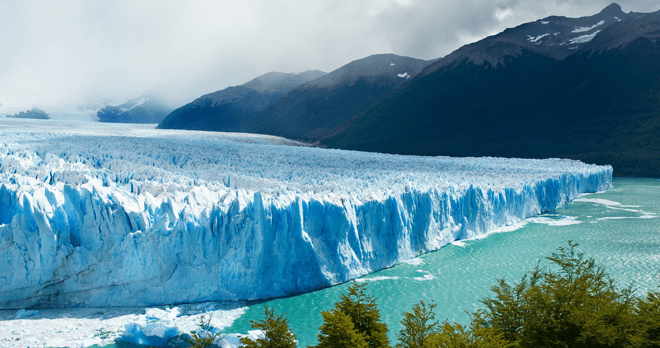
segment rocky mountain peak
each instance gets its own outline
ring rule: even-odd
[[[621,6],[616,3],[613,3],[603,9],[598,15],[611,16],[616,16],[625,15],[625,14],[622,9]]]

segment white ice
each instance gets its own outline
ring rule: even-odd
[[[424,261],[422,259],[418,258],[410,258],[412,259],[405,260],[402,262],[412,265],[419,265],[424,263]]]
[[[359,278],[355,280],[358,282],[376,281],[385,280],[395,280],[400,278],[398,277],[380,276],[375,276],[377,277],[373,277]]]
[[[424,157],[391,155],[311,148],[282,138],[241,134],[155,130],[144,126],[89,123],[51,120],[0,121],[0,308],[17,309],[64,307],[145,306],[159,304],[268,298],[313,290],[359,277],[393,265],[457,240],[480,238],[497,229],[552,210],[586,193],[610,189],[612,168],[559,159],[538,160],[524,159]]]
[[[429,273],[428,273],[420,277],[415,277],[412,279],[419,281],[426,281],[436,279],[434,278],[436,277]]]
[[[229,326],[245,312],[245,307],[218,309],[223,304],[209,303],[193,304],[172,308],[110,308],[46,309],[31,317],[20,318],[11,311],[0,311],[0,347],[88,347],[92,345],[104,345],[113,344],[118,339],[131,343],[139,343],[150,346],[162,346],[169,338],[198,329],[201,316],[211,317],[211,325],[220,330]],[[224,343],[221,347],[235,347],[230,342],[237,342],[238,334],[222,336]]]
[[[563,226],[576,225],[581,223],[581,221],[577,221],[574,217],[565,217],[561,219],[553,219],[546,217],[536,217],[529,219],[529,222],[540,224],[543,224],[551,226]]]
[[[586,202],[600,204],[610,206],[617,206],[621,205],[621,203],[605,199],[589,198],[578,198],[573,201],[575,202]]]
[[[634,218],[649,219],[656,218],[657,214],[649,212],[644,211],[639,209],[633,209],[640,207],[637,205],[623,205],[619,202],[603,199],[583,198],[579,198],[573,201],[582,202],[598,204],[606,206],[609,209],[637,213],[641,215],[637,216],[613,217],[605,217],[596,219],[599,221],[605,220],[620,219],[627,219]]]

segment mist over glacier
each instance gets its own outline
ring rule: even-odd
[[[391,266],[460,239],[473,238],[560,206],[586,193],[610,188],[612,168],[559,159],[538,160],[485,158],[417,157],[321,149],[274,137],[239,134],[157,130],[133,125],[91,126],[51,122],[5,121],[0,135],[0,308],[151,305],[203,301],[263,299],[308,291],[333,285]]]

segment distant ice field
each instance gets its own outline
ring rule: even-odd
[[[581,193],[607,190],[611,185],[612,168],[559,159],[539,160],[402,156],[322,149],[277,137],[247,134],[157,130],[153,126],[111,124],[54,118],[50,120],[21,120],[0,118],[0,309],[108,306],[141,306],[189,302],[264,299],[309,291],[343,282],[391,266],[457,240],[470,239],[554,209],[578,197]]]

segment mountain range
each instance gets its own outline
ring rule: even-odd
[[[160,123],[158,128],[165,129],[180,129],[237,132],[245,131],[254,123],[253,119],[269,105],[277,101],[299,85],[327,74],[316,70],[310,70],[299,74],[272,72],[260,76],[242,85],[227,88],[223,90],[205,95],[182,107],[175,110]]]
[[[336,134],[321,141],[324,146],[355,150],[418,155],[485,156],[537,158],[557,157],[579,159],[588,163],[612,164],[616,176],[637,176],[660,177],[660,19],[660,13],[623,13],[618,5],[612,4],[595,16],[580,18],[551,17],[516,27],[462,48],[428,66],[406,86],[387,96],[344,124]]]
[[[244,85],[209,94],[175,111],[158,127],[260,133],[316,142],[320,146],[343,149],[413,155],[484,156],[535,158],[559,157],[578,159],[589,163],[612,164],[615,175],[660,177],[660,65],[660,11],[652,13],[624,13],[619,5],[612,4],[593,16],[574,18],[552,16],[518,26],[462,47],[443,58],[427,61],[390,54],[370,56],[304,82],[270,99]],[[234,98],[222,97],[237,92]]]
[[[118,106],[106,106],[97,111],[97,116],[100,122],[121,123],[137,123],[158,124],[173,110],[157,97],[149,95],[144,95],[138,98],[130,100]]]

